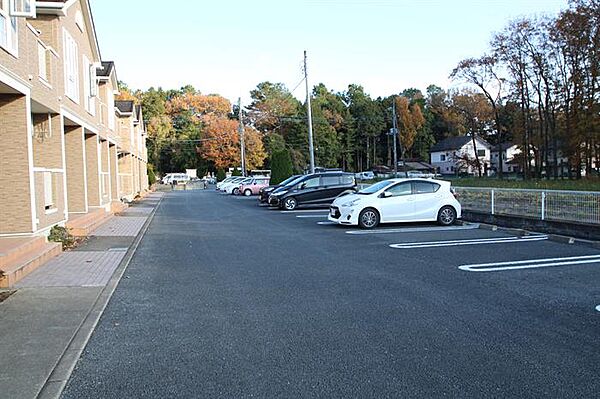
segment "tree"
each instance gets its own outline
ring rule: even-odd
[[[504,80],[498,73],[498,60],[491,56],[485,55],[480,58],[471,58],[460,61],[458,65],[452,72],[450,76],[453,79],[459,79],[475,86],[481,90],[493,108],[495,124],[496,144],[501,145],[504,140],[504,127],[501,121],[501,108],[504,102]],[[503,176],[503,152],[499,150],[499,162],[498,175],[501,180]]]
[[[401,159],[404,159],[408,153],[410,153],[414,144],[418,131],[424,126],[425,122],[421,109],[417,104],[410,105],[410,102],[408,98],[399,96],[395,98],[396,106],[396,113],[398,121],[399,133],[398,138],[400,143],[401,153]]]
[[[271,177],[270,184],[278,184],[289,177],[293,174],[292,161],[289,151],[285,150],[274,152],[271,156]]]

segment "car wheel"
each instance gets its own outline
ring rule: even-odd
[[[245,197],[246,196],[250,196],[252,195],[252,191],[250,189],[246,189],[244,192]]]
[[[361,228],[365,229],[369,229],[377,227],[380,221],[380,217],[378,212],[372,208],[366,208],[360,212],[358,221]]]
[[[293,210],[297,207],[298,203],[296,199],[292,197],[291,197],[284,199],[284,208],[287,210]]]
[[[238,188],[234,188],[232,191],[232,195],[237,195],[239,193],[239,189]]]
[[[456,212],[454,208],[450,206],[443,206],[438,213],[438,223],[444,226],[448,226],[453,224],[456,220]]]

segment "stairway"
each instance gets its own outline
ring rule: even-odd
[[[10,237],[8,238],[0,238],[0,288],[10,288],[17,282],[49,260],[62,252],[62,248],[60,243],[47,242],[45,237],[22,237],[14,238]]]

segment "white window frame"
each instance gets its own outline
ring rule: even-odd
[[[48,171],[43,171],[44,195],[44,208],[46,212],[55,208],[54,193],[54,188],[52,172]]]
[[[96,83],[95,74],[91,72],[95,71],[95,67],[93,63],[90,63],[89,59],[85,55],[82,57],[83,61],[83,71],[84,75],[83,79],[84,91],[84,104],[85,108],[91,115],[95,116],[95,99],[93,91],[93,88]]]
[[[46,46],[40,41],[38,41],[38,76],[47,83],[49,80],[48,73],[47,50]]]
[[[10,8],[10,12],[11,16],[16,17],[36,18],[36,4],[35,0],[9,0]]]
[[[0,28],[0,48],[2,48],[15,57],[18,58],[18,22],[16,17],[10,14],[10,0],[0,0],[0,18],[3,19],[4,28]]]
[[[73,38],[66,29],[63,29],[63,45],[65,81],[65,94],[78,105],[80,101],[79,84],[79,74],[78,49],[77,44]]]

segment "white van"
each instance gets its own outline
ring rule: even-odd
[[[186,184],[190,181],[190,177],[186,174],[180,173],[172,173],[166,180],[166,184]]]

